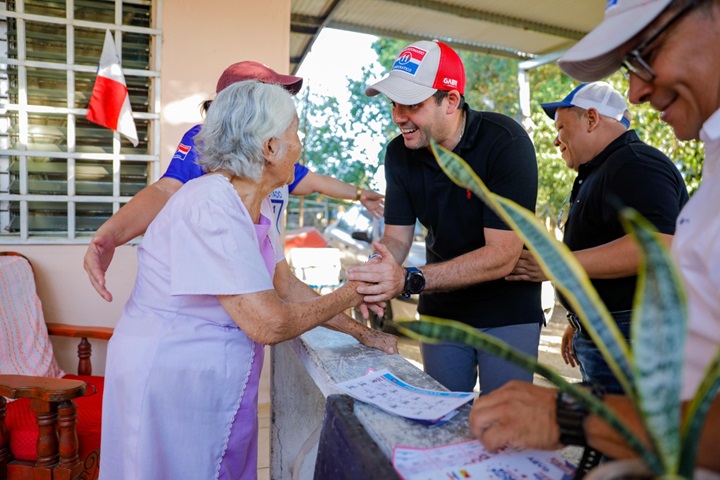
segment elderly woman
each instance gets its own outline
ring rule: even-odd
[[[115,479],[244,479],[257,477],[257,394],[265,344],[273,344],[292,338],[327,321],[362,300],[356,292],[359,283],[349,282],[329,295],[307,297],[291,274],[272,224],[268,193],[290,182],[302,147],[297,134],[298,120],[291,95],[280,86],[244,80],[219,93],[198,138],[202,166],[209,174],[187,183],[174,195],[150,226],[138,251],[139,266],[135,287],[109,344],[103,411],[100,478]]]

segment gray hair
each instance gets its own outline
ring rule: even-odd
[[[265,162],[263,147],[267,140],[281,136],[290,125],[296,116],[296,108],[291,95],[284,89],[277,85],[262,83],[255,80],[249,80],[236,83],[222,90],[214,100],[199,134],[195,138],[197,148],[200,155],[196,162],[208,173],[223,169],[227,170],[236,176],[257,181],[262,175]]]

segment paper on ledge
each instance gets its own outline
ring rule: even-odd
[[[576,468],[557,453],[552,451],[504,449],[496,453],[487,452],[478,440],[470,441],[430,448],[421,448],[405,446],[396,446],[393,450],[392,464],[403,480],[471,479],[484,480],[572,480]]]
[[[372,404],[387,412],[415,420],[427,422],[435,422],[479,395],[475,392],[454,392],[424,389],[410,385],[396,377],[387,368],[358,378],[335,384],[336,388],[361,401]]]

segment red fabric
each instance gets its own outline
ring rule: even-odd
[[[102,401],[102,395],[104,388],[104,377],[67,375],[62,378],[81,380],[87,383],[86,396],[74,399],[77,405],[78,420],[77,425],[80,459],[84,458],[95,450],[99,450],[100,444]],[[6,424],[10,437],[10,449],[16,459],[27,461],[37,461],[37,446],[38,429],[35,417],[31,410],[29,399],[21,399],[8,404],[7,409]]]
[[[292,248],[324,248],[328,246],[327,242],[319,231],[313,227],[305,227],[286,232],[285,237],[285,245],[284,249],[286,253]]]
[[[88,108],[87,119],[93,122],[113,130],[118,130],[118,123],[126,96],[128,95],[128,88],[123,84],[110,78],[98,75],[95,82]]]

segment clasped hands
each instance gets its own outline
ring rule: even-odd
[[[403,292],[405,284],[405,269],[398,263],[385,245],[374,241],[373,246],[380,256],[374,255],[363,265],[348,269],[348,280],[365,282],[357,288],[357,292],[365,297],[359,307],[363,317],[367,319],[371,311],[383,317],[386,302],[398,296]]]

